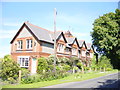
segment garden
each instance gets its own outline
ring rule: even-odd
[[[75,81],[79,81],[88,79],[98,77],[104,75],[105,75],[112,72],[112,73],[117,71],[116,70],[113,70],[112,64],[111,66],[110,61],[106,56],[101,56],[98,61],[98,63],[96,63],[95,55],[90,64],[88,65],[85,64],[88,63],[84,60],[80,60],[79,58],[75,57],[68,58],[64,57],[57,57],[56,68],[55,66],[56,70],[55,72],[54,68],[54,64],[53,66],[54,58],[53,56],[46,57],[48,58],[42,57],[38,59],[37,73],[33,75],[31,74],[30,73],[28,69],[24,68],[20,68],[18,63],[11,59],[10,55],[5,55],[3,59],[0,60],[1,62],[1,67],[2,65],[0,72],[0,76],[2,83],[3,87],[6,88],[10,88],[8,87],[14,88],[12,87],[20,88],[21,86],[27,88],[29,88],[25,86],[27,85],[28,86],[32,84],[33,84],[33,86],[30,86],[33,88],[45,86],[51,85],[68,82]],[[21,69],[21,78],[19,78],[19,72]],[[37,86],[35,85],[36,83],[40,83],[42,84],[37,84]],[[100,73],[100,72],[104,72],[105,73]],[[53,83],[48,83],[51,82]]]

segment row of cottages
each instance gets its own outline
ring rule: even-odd
[[[47,57],[53,54],[54,54],[54,32],[46,30],[46,29],[39,27],[28,22],[24,22],[23,24],[10,43],[11,43],[11,55],[13,59],[17,61],[20,65],[20,67],[28,68],[31,72],[32,73],[36,73],[37,65],[37,58],[42,57]],[[91,59],[93,56],[93,48],[91,44],[86,44],[84,40],[77,40],[77,38],[73,36],[72,35],[68,30],[66,33],[61,32],[63,31],[59,31],[57,32],[56,33],[56,48],[57,52],[56,52],[58,57],[71,57],[75,56],[83,60],[91,60]]]

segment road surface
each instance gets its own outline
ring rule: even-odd
[[[110,74],[108,75],[96,78],[83,81],[75,82],[66,83],[54,85],[45,87],[42,88],[119,88],[119,90],[120,90],[120,72],[118,73]]]

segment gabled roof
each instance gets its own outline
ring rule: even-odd
[[[84,43],[86,50],[87,48],[85,40],[78,40],[79,46],[82,47],[83,47],[83,45]]]
[[[66,43],[67,43],[67,41],[62,31],[57,31],[56,34],[56,40],[58,40],[61,35],[62,35]],[[54,33],[51,33],[52,40],[54,40]]]
[[[82,47],[82,46],[85,41],[86,40],[78,40],[79,46]]]
[[[54,33],[47,30],[43,28],[36,26],[27,22],[24,23],[28,26],[28,27],[34,34],[38,39],[39,40],[48,42],[53,43],[51,36],[51,33]]]
[[[54,43],[53,39],[54,41],[54,32],[48,30],[37,26],[32,24],[28,22],[24,22],[24,23],[15,36],[10,43],[12,43],[21,31],[24,26],[25,26],[32,35],[36,38],[41,41],[49,42],[50,43]],[[58,39],[58,37],[62,34],[64,33],[62,32],[56,32],[56,39]],[[66,40],[65,37],[63,38]],[[64,36],[64,35],[63,34],[63,36]],[[67,42],[68,41],[66,41],[66,42]]]
[[[92,44],[90,43],[86,43],[87,49],[91,49]]]
[[[92,44],[91,43],[87,43],[86,45],[88,50],[89,50],[93,49],[94,52],[94,49]]]
[[[68,43],[69,44],[73,44],[73,43],[75,39],[75,37],[66,37],[66,39]]]

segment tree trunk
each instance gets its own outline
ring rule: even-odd
[[[104,68],[104,73],[105,71],[105,66]]]

